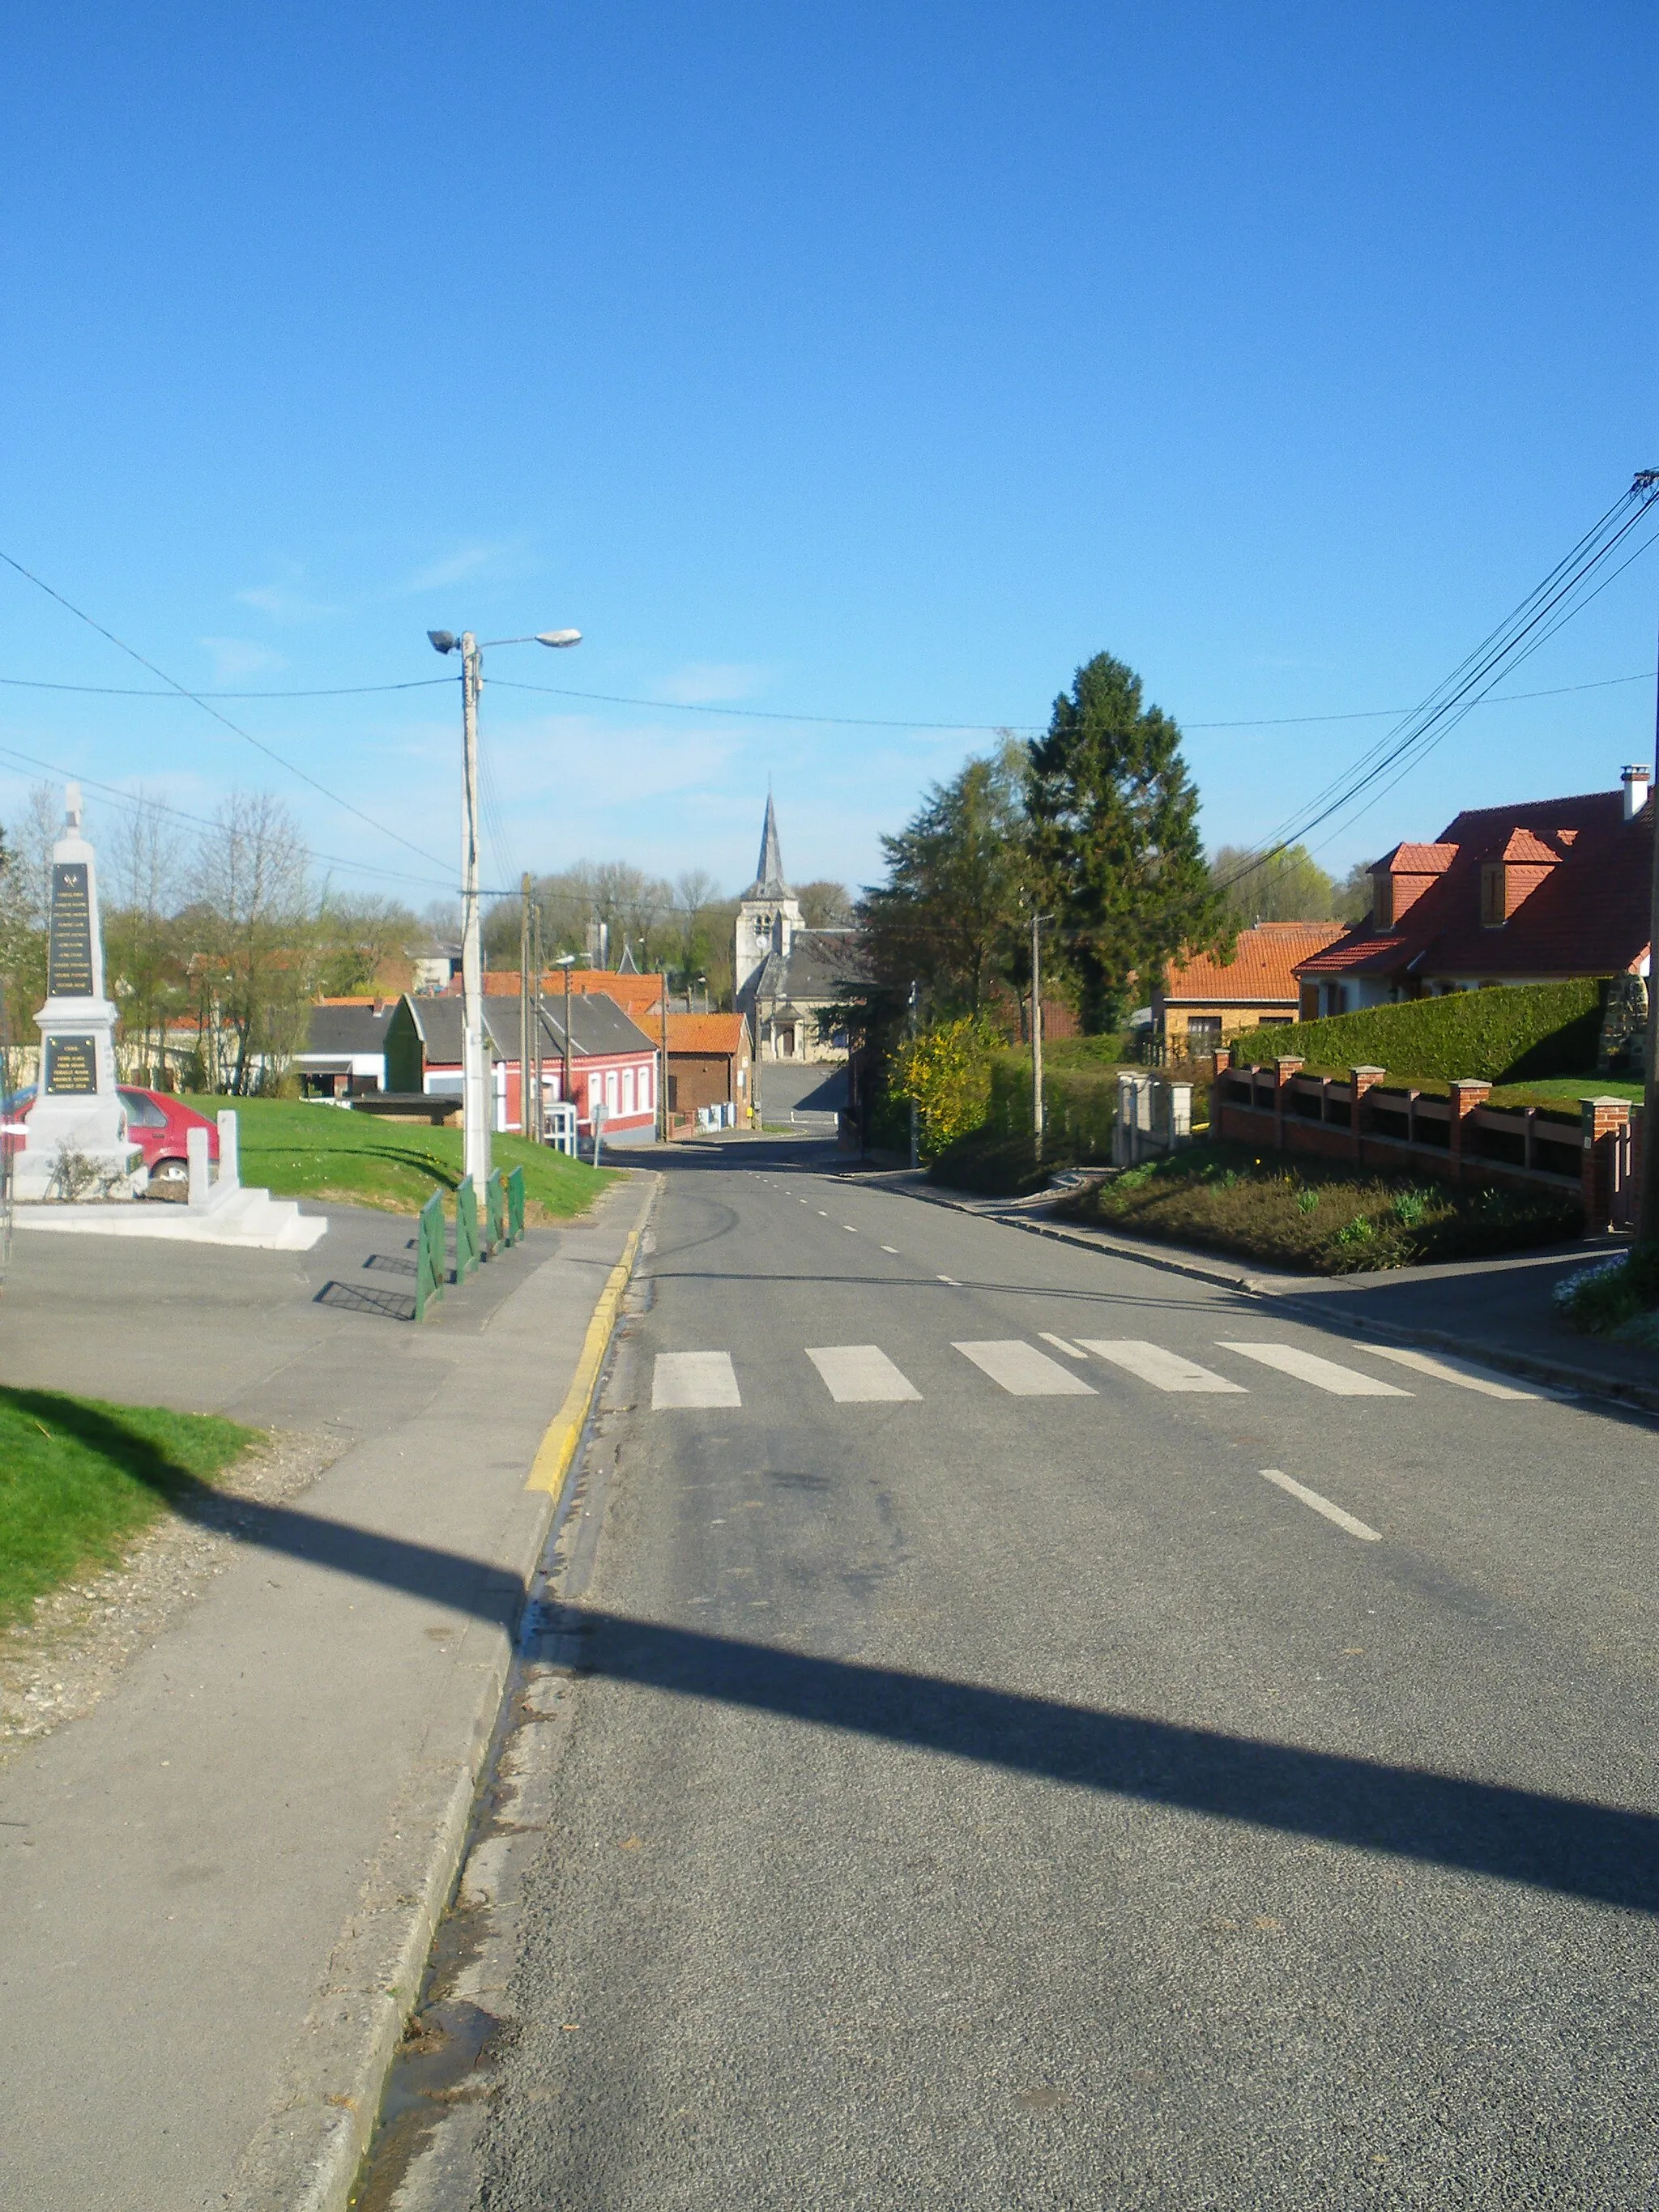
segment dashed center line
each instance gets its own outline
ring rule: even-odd
[[[1350,1534],[1364,1541],[1382,1540],[1380,1533],[1310,1489],[1279,1470],[1269,1468],[1260,1470],[1263,1477],[1309,1506]]]
[[[961,1287],[959,1281],[947,1274],[940,1273],[935,1278],[941,1283],[952,1287]]]
[[[858,1233],[856,1228],[850,1224],[842,1224],[847,1233]]]
[[[884,1245],[880,1248],[883,1252],[890,1255],[898,1256],[897,1249]]]
[[[1049,1344],[1073,1359],[1086,1362],[1088,1354],[1060,1335],[1046,1331],[1041,1331],[1037,1333],[1042,1340]]]

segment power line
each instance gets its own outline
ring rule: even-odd
[[[791,723],[971,734],[1029,734],[1046,729],[1047,725],[917,721],[820,714],[803,710],[766,710],[572,690],[491,677],[492,686],[569,697],[592,702],[626,704],[676,712],[773,720]],[[256,690],[199,690],[185,695],[195,701],[294,701],[386,695],[453,684],[458,678],[441,676],[397,683]],[[1183,732],[1282,727],[1395,718],[1413,710],[1401,705],[1382,708],[1305,714],[1180,721]],[[170,700],[180,695],[177,689],[98,685],[3,676],[0,687],[70,695]],[[1492,705],[1554,697],[1654,679],[1655,670],[1524,693],[1498,694],[1480,702]]]
[[[278,700],[342,697],[398,692],[454,684],[459,679],[450,675],[396,683],[316,688],[258,690],[203,690],[187,695],[196,700]],[[167,699],[177,696],[176,690],[153,687],[118,687],[1,677],[0,685],[80,695]]]
[[[417,846],[329,788],[270,746],[234,723],[204,697],[193,692],[82,610],[2,549],[0,560],[170,688],[172,691],[196,705],[220,724],[322,795],[378,832],[434,865],[443,866],[444,863],[426,849]]]
[[[211,818],[201,817],[147,793],[133,793],[58,763],[0,744],[0,757],[78,783],[102,795],[106,801],[136,812],[147,809],[205,830],[216,830],[222,826]],[[422,888],[447,891],[453,887],[430,878],[419,878],[307,848],[310,858],[375,878],[415,884]]]
[[[1398,770],[1348,821],[1357,820],[1427,756],[1488,694],[1502,676],[1534,653],[1657,539],[1659,531],[1652,532],[1590,591],[1581,588],[1659,501],[1659,478],[1644,473],[1558,563],[1549,574],[1419,707],[1273,834],[1267,848],[1218,886],[1230,890],[1358,799],[1392,770]]]

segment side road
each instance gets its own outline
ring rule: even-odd
[[[842,1169],[845,1172],[934,1205],[979,1215],[1040,1235],[1291,1305],[1302,1318],[1334,1329],[1371,1333],[1388,1340],[1451,1352],[1568,1391],[1591,1391],[1659,1413],[1659,1361],[1647,1347],[1577,1334],[1555,1316],[1550,1298],[1554,1285],[1577,1269],[1626,1248],[1622,1237],[1589,1238],[1571,1248],[1422,1267],[1331,1277],[1292,1273],[1211,1252],[1105,1231],[1055,1218],[1048,1196],[1020,1201],[972,1198],[943,1190],[921,1172]]]
[[[181,1374],[139,1368],[94,1299],[58,1312],[15,1278],[4,1336],[7,1376],[128,1399],[215,1404],[244,1418],[307,1429],[340,1420],[348,1449],[312,1488],[286,1506],[250,1506],[237,1562],[125,1675],[99,1708],[0,1767],[0,1997],[12,2026],[0,2057],[0,2107],[6,2114],[0,2205],[138,2212],[343,2205],[462,1849],[473,1790],[499,1711],[516,1613],[556,1504],[550,1488],[528,1486],[550,1427],[580,1419],[608,1322],[657,1187],[646,1175],[612,1188],[587,1221],[532,1241],[490,1267],[426,1330],[330,1310],[337,1231],[296,1267],[295,1255],[216,1255],[217,1298],[179,1273],[166,1286]],[[343,1243],[396,1243],[362,1215],[343,1221]]]

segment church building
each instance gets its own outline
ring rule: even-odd
[[[748,1017],[756,1055],[763,1060],[827,1062],[841,1060],[847,1051],[847,1035],[821,1020],[838,1005],[844,986],[860,977],[856,933],[849,928],[806,928],[799,903],[783,875],[774,803],[769,793],[757,878],[741,895],[735,932],[734,988],[737,1010]]]

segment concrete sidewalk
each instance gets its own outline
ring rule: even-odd
[[[287,1428],[338,1427],[348,1449],[311,1489],[286,1506],[249,1506],[239,1560],[126,1673],[98,1708],[0,1768],[0,1994],[9,2024],[0,2062],[0,2204],[57,2211],[191,2212],[196,2207],[342,2204],[462,1845],[476,1778],[496,1717],[521,1590],[544,1544],[555,1500],[525,1480],[573,1377],[597,1304],[656,1188],[647,1176],[612,1187],[587,1222],[533,1237],[489,1266],[419,1330],[353,1302],[366,1280],[398,1279],[408,1222],[347,1214],[308,1255],[143,1249],[89,1238],[31,1240],[0,1316],[6,1380],[211,1409]]]

